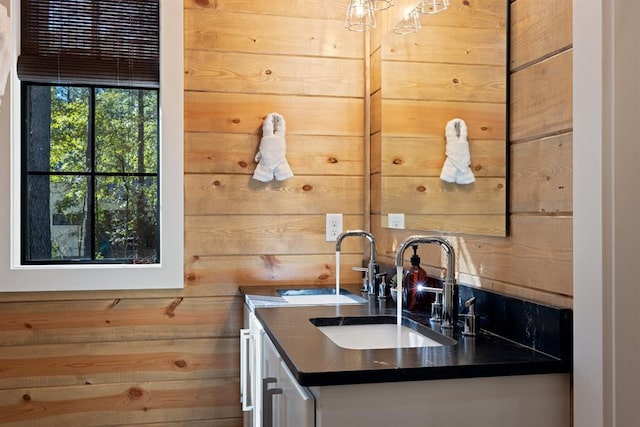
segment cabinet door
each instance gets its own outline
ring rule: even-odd
[[[247,337],[247,329],[241,330],[241,377],[240,381],[244,415],[244,427],[262,427],[262,406],[262,370],[263,362],[262,351],[264,330],[254,313],[248,313],[245,320],[249,327]]]
[[[277,378],[279,374],[281,358],[277,350],[267,334],[263,334],[262,337],[263,342],[262,345],[263,353],[263,357],[262,370],[263,378],[270,377]]]
[[[282,417],[281,390],[278,383],[278,378],[280,374],[280,367],[281,357],[273,344],[266,334],[263,334],[262,350],[263,350],[261,367],[262,373],[261,383],[262,409],[261,417],[263,422],[262,427],[277,427],[282,426]]]
[[[284,427],[313,427],[315,424],[315,401],[308,389],[299,385],[284,362],[281,362],[280,370],[280,374],[278,378],[278,385],[282,392],[280,398],[282,407],[280,411],[281,418],[279,426]]]
[[[265,427],[313,427],[315,422],[315,405],[313,397],[307,389],[299,385],[289,370],[271,341],[265,333],[263,343],[263,422]]]

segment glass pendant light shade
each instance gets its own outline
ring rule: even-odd
[[[378,11],[387,9],[395,5],[395,0],[371,0],[372,7],[374,11]]]
[[[370,30],[376,26],[374,9],[371,0],[350,0],[344,26],[351,31],[362,32]]]
[[[419,13],[426,14],[435,14],[446,10],[449,6],[449,0],[421,0],[421,1],[416,9]]]
[[[419,14],[416,9],[415,9],[410,12],[397,24],[396,24],[392,30],[393,33],[398,34],[404,35],[416,32],[421,29],[421,22],[420,24]]]

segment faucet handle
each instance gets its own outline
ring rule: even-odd
[[[434,322],[441,322],[442,320],[442,304],[441,293],[437,294],[436,295],[436,299],[431,305],[431,320]]]
[[[474,337],[476,336],[478,327],[477,322],[477,317],[475,308],[476,304],[476,297],[472,297],[463,304],[468,308],[468,313],[462,315],[464,318],[464,328],[462,334],[465,336]]]
[[[376,274],[376,282],[378,287],[378,290],[377,295],[378,299],[386,299],[389,295],[390,297],[390,288],[388,284],[387,286],[386,280],[387,274],[388,273],[385,272]],[[379,283],[377,280],[380,279]]]
[[[363,280],[362,285],[361,292],[368,292],[368,287],[369,289],[368,282],[368,268],[358,267],[352,267],[353,272],[354,271],[359,271],[363,273]]]
[[[435,295],[435,301],[431,303],[431,321],[436,322],[442,322],[443,307],[442,300],[443,292],[444,292],[443,288],[431,287],[423,286],[420,291],[431,293]]]
[[[471,315],[475,315],[475,310],[476,298],[475,296],[471,298],[464,303],[465,307],[468,308],[468,314]]]

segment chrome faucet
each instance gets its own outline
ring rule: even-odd
[[[447,256],[447,271],[442,291],[442,305],[441,328],[453,328],[455,323],[456,311],[454,307],[455,289],[455,256],[453,248],[449,242],[442,238],[438,237],[424,236],[416,235],[407,237],[400,245],[397,250],[395,261],[396,267],[403,268],[404,260],[404,254],[407,248],[417,244],[438,244],[444,251]],[[398,299],[403,297],[398,293]],[[434,289],[433,292],[440,292]]]
[[[366,292],[371,295],[376,295],[376,274],[377,276],[375,257],[375,241],[374,237],[370,232],[363,230],[348,230],[338,235],[335,244],[335,251],[340,253],[342,241],[347,237],[354,236],[361,236],[366,238],[370,243],[370,254],[366,282]]]

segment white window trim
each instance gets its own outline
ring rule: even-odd
[[[16,75],[16,60],[12,68],[9,85],[0,106],[0,292],[57,291],[178,288],[184,287],[183,200],[183,104],[183,3],[175,0],[160,0],[160,166],[160,264],[116,265],[20,265],[20,145],[20,83]],[[20,0],[9,0],[9,10],[13,31],[13,57],[17,59],[19,52],[19,22]]]

